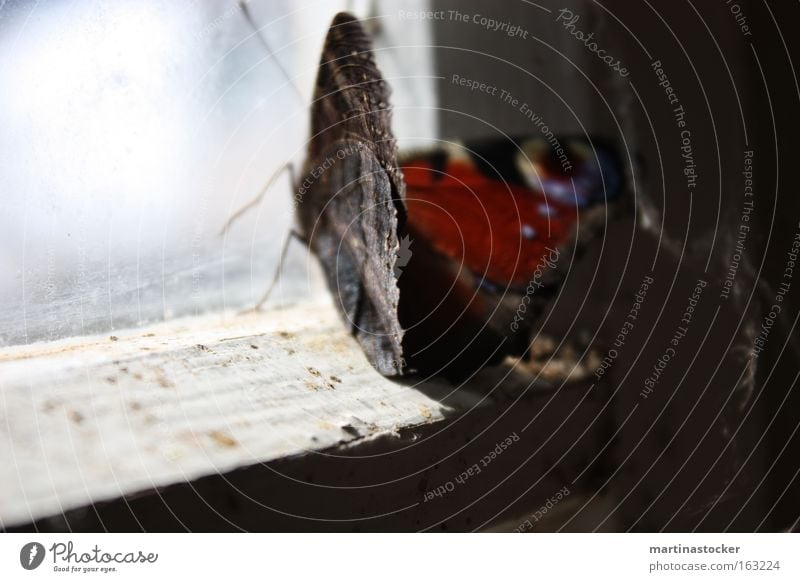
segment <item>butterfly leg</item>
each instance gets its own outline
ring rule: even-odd
[[[259,204],[265,195],[284,171],[288,172],[292,188],[294,189],[296,184],[294,167],[292,162],[288,162],[276,170],[254,198],[248,202],[233,214],[226,222],[223,226],[219,234],[221,236],[225,235],[229,230],[235,221],[251,209]]]
[[[246,312],[256,312],[260,311],[269,298],[271,294],[278,282],[283,269],[283,265],[288,252],[290,242],[294,239],[304,242],[304,238],[297,230],[291,229],[284,241],[281,252],[278,264],[273,275],[273,277],[266,291],[252,309],[246,310]]]

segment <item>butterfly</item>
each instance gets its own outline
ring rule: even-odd
[[[573,257],[594,241],[607,223],[611,206],[623,196],[623,174],[611,147],[593,140],[548,136],[503,138],[464,143],[449,142],[437,148],[399,155],[391,127],[390,89],[376,66],[369,37],[355,16],[340,12],[330,26],[321,57],[311,110],[311,131],[306,160],[296,186],[298,235],[319,260],[337,307],[374,368],[386,377],[420,374],[462,378],[509,355],[522,355],[529,347],[533,323],[559,289]]]

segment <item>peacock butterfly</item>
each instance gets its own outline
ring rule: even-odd
[[[296,188],[298,235],[319,259],[337,306],[374,367],[383,375],[440,374],[456,379],[510,355],[522,355],[528,348],[533,323],[560,286],[572,258],[601,232],[622,189],[622,172],[609,147],[584,139],[509,138],[461,144],[450,143],[436,149],[398,156],[390,124],[389,88],[375,65],[369,37],[355,17],[342,12],[334,18],[324,44],[311,111],[311,131],[307,159]]]

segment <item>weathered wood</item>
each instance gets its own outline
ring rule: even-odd
[[[258,463],[357,442],[443,419],[448,409],[435,398],[411,387],[391,382],[374,371],[328,301],[257,314],[197,317],[101,337],[77,338],[0,350],[0,526],[8,527],[97,502]]]

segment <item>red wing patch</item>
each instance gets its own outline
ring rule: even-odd
[[[540,191],[488,177],[466,160],[449,160],[440,171],[427,157],[405,160],[402,166],[407,188],[408,227],[415,235],[424,237],[436,251],[464,266],[479,278],[500,286],[524,287],[549,248],[554,249],[569,241],[578,218],[578,208],[546,196]]]

